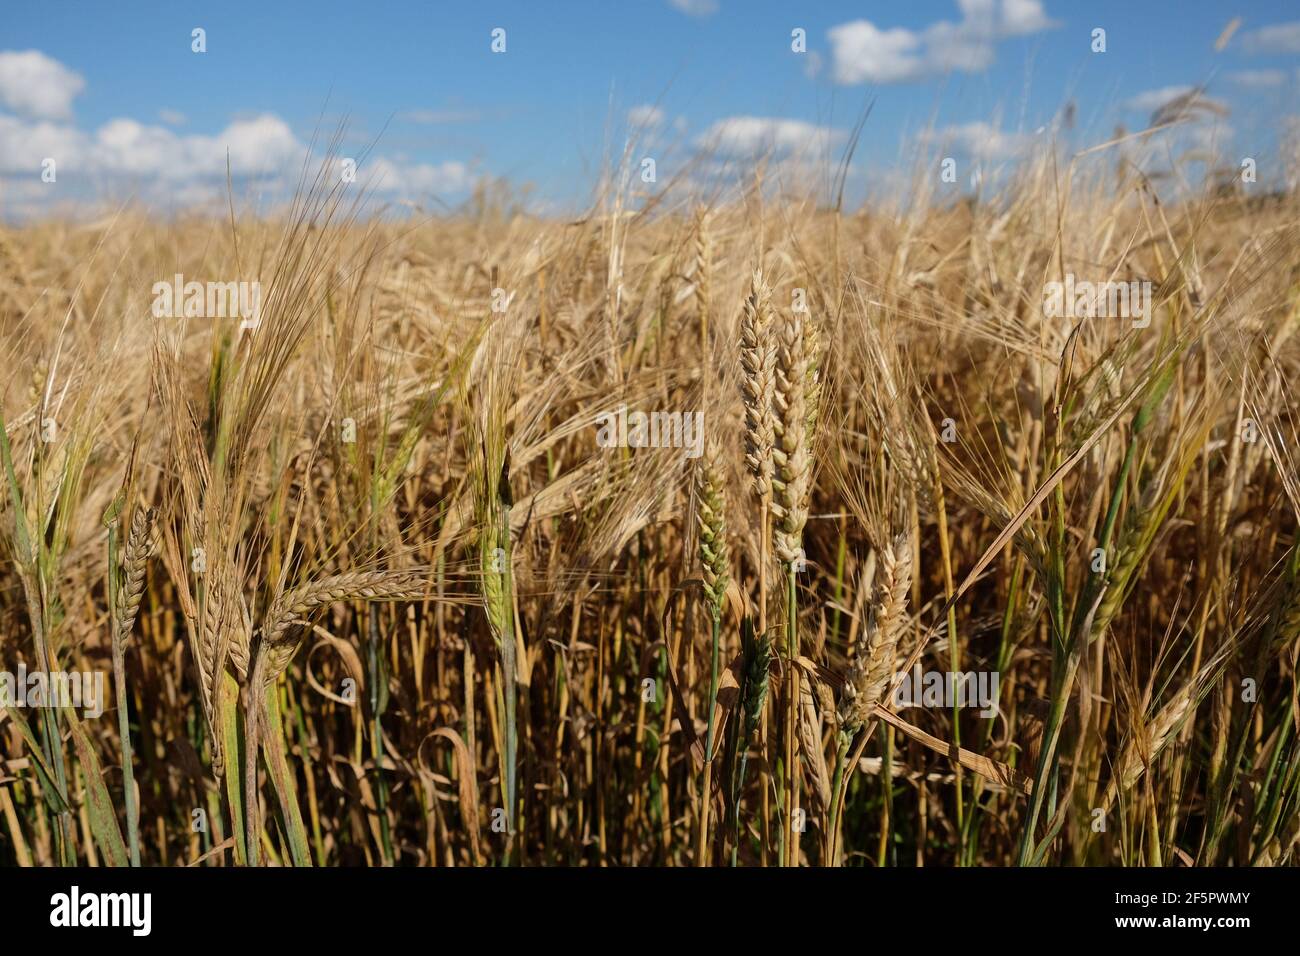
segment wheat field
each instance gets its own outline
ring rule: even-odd
[[[1039,154],[975,199],[927,193],[853,210],[754,179],[726,196],[628,199],[609,187],[580,218],[535,218],[488,194],[448,215],[377,216],[321,162],[284,210],[166,218],[127,207],[93,221],[54,220],[0,229],[4,495],[0,495],[0,659],[5,671],[100,675],[102,707],[43,706],[11,682],[0,720],[0,862],[21,865],[719,866],[1286,865],[1300,857],[1299,697],[1300,560],[1295,373],[1300,366],[1298,196],[1210,185],[1174,197],[1116,157],[1122,142],[1089,164]],[[206,301],[158,315],[156,282],[259,282],[257,321],[213,316]],[[1052,315],[1051,296],[1086,282],[1124,284],[1132,314]]]

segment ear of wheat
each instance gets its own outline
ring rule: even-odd
[[[710,789],[716,727],[715,710],[719,679],[721,614],[729,581],[728,550],[726,539],[725,506],[721,481],[716,462],[716,450],[711,447],[702,459],[696,471],[697,517],[700,556],[705,590],[711,617],[711,637],[710,646],[711,666],[707,711],[708,717],[701,790],[702,798],[696,861],[703,865],[707,859],[708,810],[711,800]]]
[[[776,442],[774,452],[775,474],[773,480],[774,497],[772,508],[777,520],[773,538],[777,556],[788,565],[794,565],[802,556],[802,534],[807,519],[812,467],[809,399],[809,392],[812,387],[812,364],[805,320],[802,313],[792,312],[786,316],[781,329],[777,358],[774,395]]]
[[[812,783],[812,793],[819,808],[824,812],[829,809],[831,796],[831,782],[822,745],[821,729],[822,723],[815,706],[813,688],[814,678],[807,674],[800,686],[799,744],[804,766]]]
[[[134,511],[128,536],[121,549],[121,556],[116,569],[110,564],[110,581],[116,570],[117,585],[113,603],[113,625],[111,647],[114,677],[114,689],[118,706],[118,729],[120,741],[124,796],[127,824],[127,837],[131,866],[140,866],[138,805],[136,801],[125,665],[125,648],[137,616],[142,597],[147,564],[155,549],[157,542],[154,532],[156,513],[154,509],[139,507]],[[113,526],[116,527],[116,514],[125,496],[119,495],[113,507]],[[111,548],[115,532],[109,534]]]
[[[773,326],[769,293],[760,270],[754,270],[750,293],[745,302],[741,322],[740,360],[742,371],[741,387],[745,422],[745,462],[752,478],[755,494],[763,501],[771,496],[774,468],[775,419],[774,414],[777,349]]]
[[[705,590],[712,614],[717,618],[721,613],[730,579],[729,564],[729,551],[726,538],[725,501],[723,486],[717,464],[716,452],[711,451],[702,457],[696,471],[697,519],[698,545]]]
[[[901,534],[882,549],[880,559],[880,580],[872,603],[870,623],[858,646],[850,663],[839,706],[839,718],[842,730],[852,736],[869,720],[874,709],[881,701],[894,675],[899,640],[906,622],[905,615],[907,596],[911,584],[912,566],[909,536]]]
[[[702,358],[708,354],[708,330],[710,318],[711,290],[711,275],[713,255],[712,239],[708,211],[702,210],[697,214],[693,245],[694,255],[694,287]]]
[[[808,366],[805,378],[806,429],[808,442],[811,447],[815,444],[823,392],[824,359],[821,326],[810,317],[805,317],[805,345],[808,357]]]

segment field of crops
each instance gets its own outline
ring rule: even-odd
[[[161,218],[127,210],[92,221],[49,221],[0,229],[0,354],[3,358],[0,524],[1,862],[8,864],[800,866],[1289,864],[1300,854],[1297,665],[1300,654],[1300,473],[1294,380],[1300,364],[1297,195],[1209,187],[1166,203],[1134,167],[1040,155],[976,198],[843,210],[755,185],[728,199],[626,203],[611,188],[581,218],[542,219],[487,200],[441,217],[372,218],[323,162],[280,214]]]

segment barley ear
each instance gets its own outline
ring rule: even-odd
[[[131,527],[122,551],[120,576],[118,581],[115,606],[114,636],[117,641],[125,641],[129,636],[137,615],[143,592],[146,565],[156,548],[155,526],[156,512],[153,508],[137,508],[132,517]]]
[[[299,645],[298,628],[308,623],[307,617],[327,605],[345,601],[411,600],[423,596],[427,589],[419,576],[411,572],[390,570],[350,572],[319,579],[286,591],[268,607],[260,636],[266,648],[267,661],[263,676],[265,685],[273,684],[287,667]],[[237,670],[246,668],[236,660]]]

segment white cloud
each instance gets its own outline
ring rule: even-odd
[[[924,71],[924,63],[919,51],[922,42],[914,32],[901,28],[881,30],[867,20],[859,20],[834,27],[827,32],[831,44],[834,77],[840,84],[853,84],[865,82],[892,83],[918,78]]]
[[[1300,53],[1300,20],[1260,28],[1243,34],[1241,44],[1246,51],[1253,54],[1287,54]]]
[[[179,137],[170,130],[157,126],[146,126],[134,120],[119,118],[110,121],[99,128],[93,139],[93,160],[99,171],[132,176],[158,177],[168,179],[184,179],[196,174],[195,164],[203,162],[203,151],[196,142],[192,143]]]
[[[957,5],[963,16],[962,24],[970,30],[992,37],[1006,37],[1033,34],[1058,25],[1046,15],[1041,0],[966,0],[957,0]]]
[[[194,135],[180,136],[166,127],[144,125],[134,120],[122,118],[111,120],[96,131],[91,145],[92,171],[138,177],[154,177],[172,183],[198,179],[223,179],[226,173],[228,156],[231,175],[238,178],[258,178],[291,172],[302,159],[305,149],[282,119],[269,113],[254,118],[237,120],[214,136]]]
[[[29,175],[37,179],[40,175],[43,161],[48,157],[56,160],[56,169],[77,163],[86,152],[84,135],[69,127],[44,121],[26,121],[0,113],[0,174]]]
[[[62,120],[71,117],[71,101],[84,89],[85,83],[82,77],[59,62],[36,50],[0,52],[0,103],[22,116],[38,119]]]
[[[926,56],[923,64],[925,72],[936,73],[964,72],[971,73],[981,72],[991,66],[995,59],[994,34],[983,29],[972,29],[966,22],[955,24],[945,21],[941,21],[927,28],[924,37]]]
[[[231,174],[237,178],[260,177],[289,171],[290,166],[300,161],[305,149],[282,119],[269,114],[232,123],[215,136],[179,136],[170,129],[125,118],[112,119],[90,134],[67,125],[27,121],[0,114],[0,172],[12,174],[39,173],[44,158],[55,158],[58,170],[94,177],[145,177],[171,184],[197,178],[224,179],[228,150]]]
[[[983,121],[947,126],[923,137],[927,141],[936,142],[955,151],[983,161],[995,161],[1012,159],[1024,155],[1033,145],[1035,137],[1029,134],[1002,131]]]
[[[1283,85],[1286,81],[1286,74],[1283,70],[1270,69],[1268,70],[1252,70],[1240,71],[1228,74],[1228,78],[1235,84],[1248,89],[1258,89],[1275,87]]]
[[[1045,30],[1056,25],[1047,16],[1042,6],[1041,0],[1004,0],[1003,6],[1002,30],[1009,36],[1026,35]]]
[[[718,3],[714,0],[669,0],[671,6],[683,13],[695,17],[702,17],[711,15],[718,11]]]
[[[824,191],[829,181],[840,169],[838,163],[827,157],[780,155],[765,157],[761,183],[764,193],[775,198]],[[722,203],[738,199],[755,185],[747,167],[737,167],[733,157],[709,157],[705,156],[692,165],[689,173],[670,187],[679,190],[677,196],[693,197],[703,194],[715,195]],[[855,177],[860,171],[860,167],[851,165],[848,173]]]
[[[941,20],[918,32],[900,27],[884,29],[867,20],[858,20],[832,27],[827,33],[831,44],[834,77],[840,84],[906,82],[955,71],[975,73],[986,69],[996,60],[996,43],[1007,38],[1039,32],[1058,25],[1047,17],[1040,0],[957,0],[962,17],[960,22]]]
[[[472,186],[475,178],[471,171],[464,163],[449,161],[438,164],[417,164],[397,163],[381,157],[365,164],[359,171],[366,176],[376,192],[384,194],[402,194],[407,196],[444,195],[463,192]]]
[[[175,110],[164,108],[159,110],[158,115],[160,120],[169,125],[175,126],[184,125],[187,120],[185,114]]]
[[[638,105],[629,110],[627,116],[628,125],[636,129],[652,129],[662,126],[665,122],[666,116],[663,110],[652,105]]]
[[[303,148],[286,123],[277,116],[266,114],[252,119],[236,121],[229,126],[217,138],[215,143],[224,168],[224,157],[219,148],[224,146],[228,149],[232,168],[239,173],[252,176],[269,174],[282,171],[290,164],[301,160]]]
[[[717,121],[696,138],[695,144],[698,148],[729,156],[744,156],[770,153],[780,155],[798,154],[807,151],[820,152],[844,137],[843,131],[818,126],[800,120],[738,116]]]
[[[126,193],[164,206],[187,206],[218,198],[225,192],[227,171],[237,183],[251,184],[271,195],[291,189],[308,149],[283,119],[270,113],[238,118],[214,135],[182,134],[166,125],[143,123],[127,117],[114,118],[92,130],[78,128],[70,122],[69,101],[85,85],[79,76],[58,62],[34,51],[21,54],[0,53],[0,101],[19,115],[0,112],[0,178],[4,191],[0,212],[27,215],[58,204],[91,202],[99,196]],[[368,161],[378,191],[395,195],[462,193],[472,186],[475,177],[465,164],[451,161],[438,164],[394,162],[381,157]],[[41,176],[46,158],[56,161],[57,181],[43,184]],[[184,115],[165,109],[158,112],[162,121],[175,125],[185,122]],[[26,89],[33,77],[57,80],[57,96],[49,82],[38,90]],[[16,76],[24,81],[17,86],[12,82]]]

